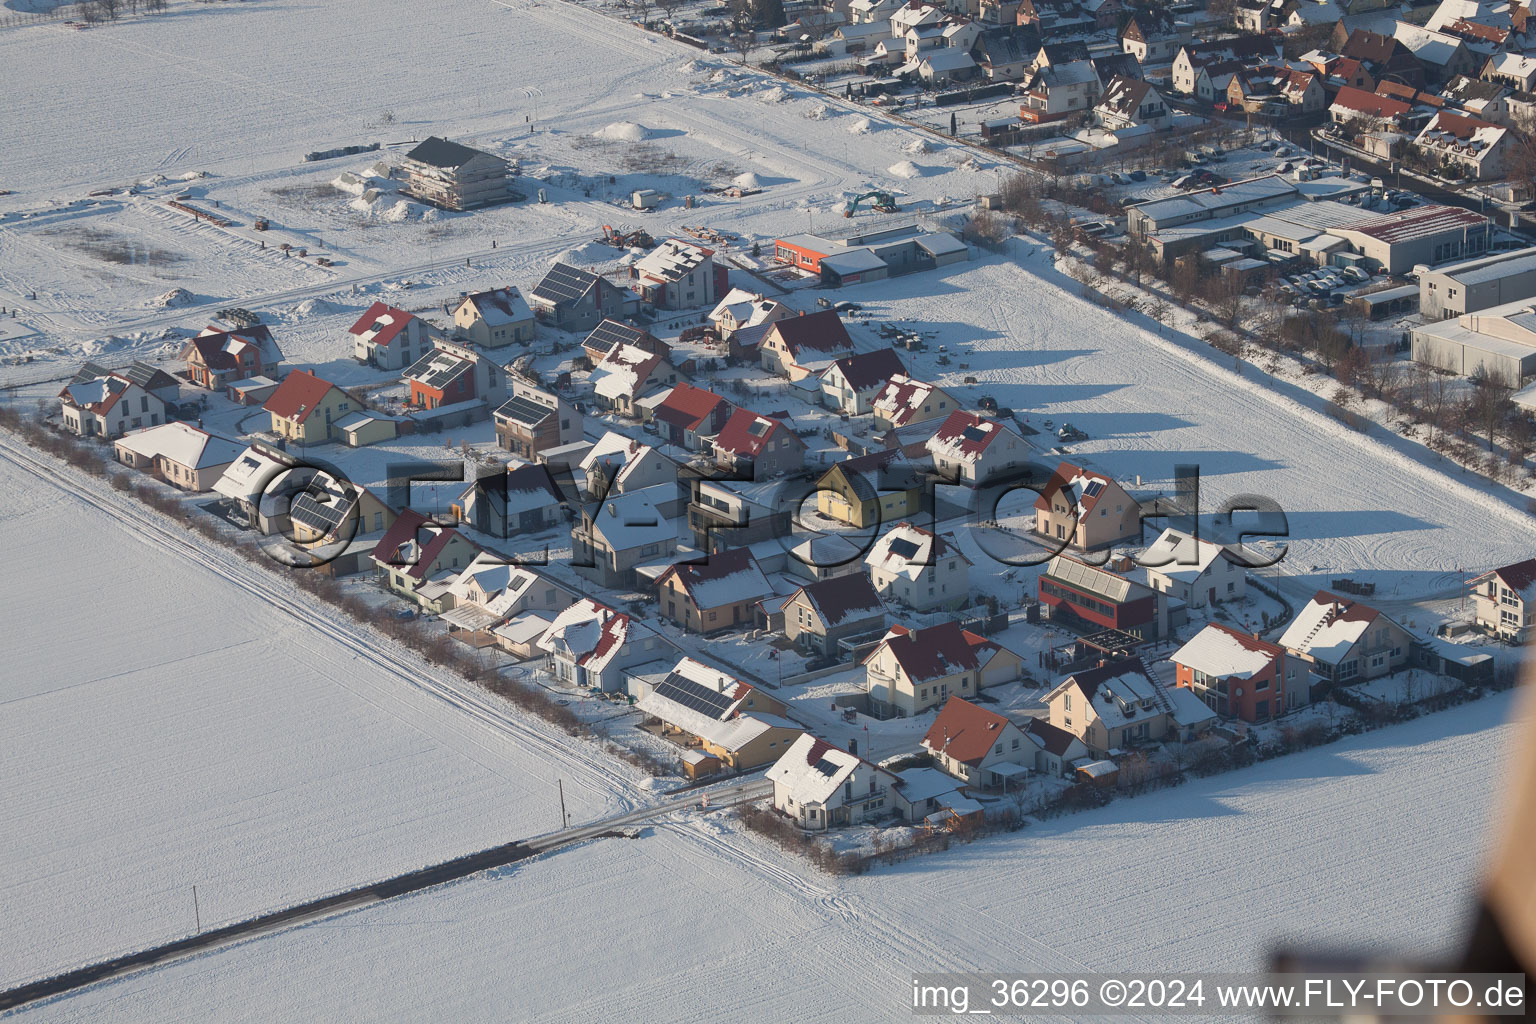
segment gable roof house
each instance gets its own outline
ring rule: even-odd
[[[850,415],[862,415],[871,411],[871,404],[894,375],[905,374],[905,368],[896,352],[888,347],[868,352],[855,354],[837,360],[819,375],[818,380],[821,400],[824,405]]]
[[[569,685],[594,688],[606,693],[618,692],[624,688],[623,668],[653,660],[669,649],[664,641],[643,622],[584,597],[560,611],[533,646],[546,654],[546,667],[554,678]]]
[[[433,419],[446,426],[449,418],[466,423],[488,418],[491,409],[501,406],[506,394],[506,371],[494,360],[470,345],[440,339],[436,345],[407,369],[401,377],[408,387],[408,401],[412,408],[437,412]],[[460,409],[464,413],[461,419],[455,415]]]
[[[610,495],[593,507],[584,507],[572,530],[573,552],[571,566],[577,574],[608,588],[633,588],[636,583],[635,567],[641,562],[672,554],[677,543],[677,527],[661,515],[644,490]]]
[[[1146,550],[1139,561],[1145,566],[1148,585],[1190,609],[1203,609],[1225,601],[1243,599],[1246,595],[1246,570],[1224,546],[1169,527]]]
[[[755,604],[774,591],[748,548],[734,548],[709,554],[705,561],[678,563],[664,571],[657,581],[659,615],[690,632],[705,634],[756,624]]]
[[[793,820],[803,829],[821,831],[828,828],[855,825],[886,816],[893,811],[888,792],[898,781],[894,774],[806,732],[798,737],[766,773],[774,788],[773,804],[775,809]]]
[[[462,492],[451,509],[457,521],[487,535],[504,539],[525,534],[535,534],[562,523],[566,519],[569,496],[565,494],[546,464],[516,463],[507,465],[504,472],[477,479]]]
[[[1046,718],[1031,718],[1024,728],[1025,735],[1035,746],[1033,766],[1036,772],[1056,777],[1069,776],[1073,773],[1072,763],[1089,755],[1088,747],[1076,736],[1064,729],[1054,726]]]
[[[401,511],[375,547],[371,556],[379,578],[389,590],[415,601],[434,614],[452,607],[453,598],[448,588],[461,569],[471,563],[480,552],[480,548],[458,531],[435,523],[414,509],[406,508]]]
[[[1389,81],[1419,89],[1426,83],[1426,70],[1410,49],[1391,35],[1360,29],[1346,30],[1341,20],[1329,45],[1342,56],[1360,61],[1378,82]],[[1338,38],[1342,32],[1345,38]]]
[[[1134,55],[1141,65],[1170,63],[1186,40],[1187,34],[1167,11],[1156,8],[1142,8],[1135,11],[1125,22],[1118,35],[1123,50]]]
[[[1268,721],[1306,703],[1306,685],[1292,687],[1297,672],[1294,664],[1287,662],[1285,648],[1213,621],[1169,657],[1175,667],[1177,686],[1191,690],[1221,718],[1237,718],[1253,724]]]
[[[783,702],[723,672],[686,657],[659,684],[636,703],[645,718],[662,723],[661,735],[680,739],[689,749],[694,747],[728,767],[742,771],[775,761],[805,732],[799,724],[785,717],[787,709]]]
[[[1043,698],[1049,709],[1050,724],[1075,735],[1086,745],[1093,756],[1103,758],[1138,745],[1188,735],[1188,731],[1207,727],[1216,717],[1199,699],[1185,691],[1192,705],[1183,705],[1149,672],[1140,658],[1129,658],[1074,673]]]
[[[527,460],[537,459],[544,451],[580,441],[583,436],[584,421],[581,413],[557,394],[540,388],[518,375],[508,374],[510,396],[493,413],[494,428],[499,446]]]
[[[879,536],[864,561],[876,590],[888,602],[919,610],[960,607],[968,602],[970,594],[968,571],[972,563],[958,548],[944,538],[907,522],[900,522]]]
[[[926,486],[898,448],[880,450],[834,463],[816,480],[818,512],[859,529],[908,519],[921,513]]]
[[[1020,108],[1020,118],[1031,123],[1043,123],[1060,119],[1091,109],[1100,93],[1102,84],[1092,60],[1082,60],[1045,66],[1036,70],[1023,85],[1024,102]]]
[[[1038,33],[1008,26],[994,29],[984,29],[978,36],[971,52],[984,79],[995,83],[1018,81],[1031,72],[1031,65],[1040,48]],[[994,4],[997,0],[982,0],[983,7]],[[1112,3],[1118,0],[1105,0]]]
[[[1446,105],[1483,121],[1504,124],[1509,123],[1509,110],[1506,98],[1511,90],[1503,83],[1471,78],[1458,74],[1440,91]]]
[[[277,503],[274,491],[283,489],[278,481],[298,465],[295,458],[284,452],[258,444],[250,444],[229,466],[213,485],[213,491],[234,503],[251,528],[266,536],[290,527],[289,509],[286,498]]]
[[[785,600],[782,606],[785,637],[803,650],[826,656],[837,654],[839,640],[873,632],[886,626],[884,606],[865,573],[856,572],[828,578],[804,585]]]
[[[985,688],[1019,678],[1022,662],[1016,653],[951,621],[915,630],[899,625],[893,626],[863,660],[871,714],[881,717],[910,717],[943,704],[952,695],[972,697]]]
[[[121,435],[127,430],[159,425],[169,419],[167,404],[163,399],[131,381],[120,372],[108,371],[88,363],[59,393],[62,421],[65,428],[77,435],[110,439]]]
[[[1396,671],[1407,664],[1411,654],[1412,635],[1390,618],[1370,606],[1320,590],[1298,614],[1279,639],[1279,644],[1292,655],[1306,662],[1314,679],[1309,697],[1315,699],[1330,686],[1370,679]]]
[[[780,420],[759,415],[749,410],[737,408],[709,444],[713,456],[718,466],[759,482],[802,470],[807,449],[806,442]]]
[[[624,316],[627,291],[593,272],[558,262],[551,267],[529,295],[529,301],[539,317],[548,321],[554,326],[567,331],[589,331],[605,318]]]
[[[1478,180],[1495,179],[1504,176],[1507,159],[1513,146],[1511,130],[1479,119],[1443,109],[1436,114],[1412,142],[1413,147],[1427,159],[1450,176],[1462,176]]]
[[[1471,580],[1476,625],[1491,634],[1517,644],[1527,643],[1536,633],[1536,558],[1494,569]]]
[[[1319,76],[1309,71],[1296,70],[1282,65],[1270,65],[1240,72],[1229,81],[1226,97],[1229,108],[1279,118],[1290,118],[1323,110],[1327,104],[1327,95],[1321,84]]]
[[[601,408],[629,415],[637,413],[637,399],[660,387],[675,385],[679,379],[678,371],[663,357],[630,345],[618,345],[613,348],[593,370],[590,380],[593,385],[596,404]]]
[[[561,583],[528,567],[511,563],[498,554],[480,552],[452,581],[448,588],[454,599],[452,609],[444,612],[442,618],[452,626],[474,632],[491,629],[511,618],[533,611],[556,613],[568,608],[578,600],[578,595]]]
[[[719,293],[725,290],[727,279],[726,267],[715,265],[713,250],[680,239],[668,239],[661,242],[654,250],[631,265],[629,275],[641,297],[660,309],[688,309],[700,306],[714,306]]]
[[[257,324],[235,330],[224,330],[211,325],[185,343],[179,358],[187,363],[187,377],[195,384],[211,390],[222,390],[232,382],[275,373],[283,357],[267,325]]]
[[[348,394],[329,382],[305,370],[295,370],[289,374],[262,407],[270,415],[272,431],[282,437],[305,445],[326,443],[340,439],[336,423],[346,415],[358,409],[358,405]]]
[[[430,350],[438,332],[430,324],[413,314],[376,300],[347,331],[353,338],[354,357],[361,363],[385,369],[402,369],[410,364],[420,355]]]
[[[1386,127],[1406,122],[1412,108],[1409,103],[1389,95],[1345,85],[1339,89],[1328,109],[1329,117],[1334,123],[1347,126],[1357,131]]]
[[[1041,495],[1034,504],[1036,515],[1035,531],[1043,536],[1082,550],[1098,550],[1126,540],[1138,540],[1143,530],[1139,504],[1113,478],[1064,461],[1059,464],[1052,476],[1041,488]]]
[[[1251,34],[1222,40],[1189,43],[1181,47],[1172,64],[1170,81],[1173,92],[1184,95],[1195,95],[1197,71],[1206,66],[1236,60],[1246,65],[1270,64],[1280,55],[1274,40],[1264,34]]]
[[[1479,74],[1482,79],[1489,82],[1501,83],[1518,92],[1529,93],[1536,89],[1536,58],[1519,54],[1500,53],[1490,56],[1483,64]]]
[[[202,430],[184,422],[173,422],[127,432],[114,445],[114,456],[119,463],[146,472],[182,490],[200,492],[209,491],[244,449],[242,443]]]
[[[651,354],[659,355],[670,360],[672,351],[669,346],[644,329],[629,323],[611,319],[606,319],[597,324],[582,342],[582,350],[595,368],[607,355],[619,347],[627,345]]]
[[[499,348],[516,343],[526,343],[534,340],[536,316],[516,286],[507,286],[480,292],[462,294],[452,314],[457,334],[483,348]]]
[[[796,381],[824,370],[835,361],[853,354],[853,343],[837,312],[833,310],[822,310],[818,312],[780,319],[771,325],[759,345],[761,364],[764,369]]]
[[[612,494],[626,494],[650,488],[668,487],[675,490],[678,482],[678,465],[652,447],[613,431],[607,431],[585,454],[575,468],[580,470],[580,486],[585,500],[596,502]]]
[[[1012,720],[955,695],[948,698],[921,742],[942,769],[951,775],[979,788],[998,788],[1027,774],[1029,766],[1020,762],[1032,760],[1035,748]]]
[[[891,430],[938,418],[947,418],[951,410],[959,408],[959,404],[952,396],[935,385],[903,374],[895,374],[870,402],[875,428],[882,430]]]
[[[739,288],[732,288],[719,302],[709,315],[709,319],[722,339],[729,340],[732,335],[739,330],[773,322],[795,315],[794,310],[779,301]]]
[[[1056,555],[1038,579],[1038,599],[1048,609],[1050,617],[1077,621],[1104,629],[1117,630],[1156,640],[1167,633],[1167,603],[1151,588],[1112,571],[1063,555]]]
[[[512,198],[509,188],[509,164],[503,158],[431,135],[406,153],[402,166],[407,179],[401,193],[447,210],[465,210],[506,202]]]
[[[1020,477],[1026,472],[1031,451],[1023,437],[999,420],[985,418],[973,413],[957,410],[949,415],[925,445],[933,460],[933,464],[940,477],[955,479],[966,485],[985,485]]]
[[[1485,55],[1469,49],[1464,40],[1456,36],[1431,30],[1399,20],[1393,32],[1394,38],[1409,50],[1425,70],[1426,78],[1432,82],[1443,83],[1458,74],[1475,76],[1484,62]]]
[[[665,399],[651,411],[651,416],[662,438],[668,443],[694,451],[702,449],[704,438],[716,434],[722,429],[735,408],[731,402],[709,390],[698,388],[686,383],[679,383],[669,391]]]
[[[1094,109],[1095,116],[1099,124],[1106,129],[1112,131],[1143,125],[1159,130],[1170,127],[1172,117],[1170,109],[1156,89],[1149,83],[1142,80],[1115,76],[1106,87]]]

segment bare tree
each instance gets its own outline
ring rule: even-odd
[[[668,21],[672,20],[677,12],[683,4],[685,0],[656,0],[656,4],[661,10]]]
[[[731,38],[732,47],[738,55],[739,61],[742,65],[746,65],[752,51],[756,46],[755,34],[749,30],[736,32]]]
[[[643,27],[649,28],[649,13],[651,5],[651,0],[630,0],[632,8],[635,12],[637,19]]]
[[[94,4],[97,8],[104,19],[114,21],[118,19],[121,8],[121,0],[93,0]]]

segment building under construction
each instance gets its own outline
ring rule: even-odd
[[[514,198],[509,189],[509,166],[507,160],[433,135],[407,153],[403,167],[407,175],[407,184],[401,189],[402,193],[444,209],[465,210],[506,202]]]

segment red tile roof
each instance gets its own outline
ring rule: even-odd
[[[786,318],[775,322],[771,325],[770,334],[776,334],[792,356],[804,350],[824,353],[852,351],[853,343],[836,310],[823,310],[815,313]]]
[[[404,330],[414,315],[380,301],[375,301],[349,329],[349,333],[355,336],[359,336],[373,332],[378,328],[371,340],[372,345],[387,346]],[[381,323],[387,316],[390,322]]]
[[[962,763],[976,765],[985,758],[1011,723],[1008,719],[954,695],[947,702],[922,740],[923,745],[936,752],[941,752]]]
[[[902,626],[893,626],[881,644],[865,658],[866,663],[874,657],[882,647],[889,649],[908,678],[915,683],[941,678],[961,672],[975,671],[982,665],[979,656],[997,645],[960,627],[959,623],[951,621],[914,631]]]
[[[1388,119],[1407,114],[1411,108],[1409,104],[1400,100],[1352,86],[1341,86],[1332,105],[1347,110],[1366,116]]]
[[[655,419],[690,430],[695,429],[723,403],[729,404],[726,399],[708,390],[697,388],[685,382],[676,385],[664,401],[657,406],[654,412]]]
[[[985,418],[973,413],[957,410],[947,417],[934,435],[934,441],[945,445],[954,456],[971,460],[979,457],[1006,429],[1000,421]]]
[[[1096,490],[1093,495],[1089,495],[1085,489],[1081,495],[1074,495],[1072,500],[1067,503],[1072,506],[1081,503],[1084,515],[1091,512],[1100,498],[1108,492],[1110,484],[1115,483],[1111,478],[1064,461],[1058,465],[1050,479],[1041,490],[1041,497],[1036,500],[1034,507],[1038,510],[1049,511],[1051,507],[1051,499],[1058,493],[1068,488],[1074,479],[1082,478],[1090,483],[1097,481],[1102,482],[1105,486]]]
[[[284,418],[302,423],[336,386],[304,370],[295,370],[288,375],[263,405],[264,410]]]
[[[451,528],[437,527],[425,516],[413,509],[404,508],[373,550],[372,558],[386,564],[405,568],[406,574],[418,580],[424,579],[431,566],[454,538],[461,535]],[[421,548],[415,555],[415,561],[411,564],[409,548],[416,543]],[[421,542],[422,535],[426,537],[425,542]]]
[[[713,442],[715,448],[739,457],[755,458],[765,450],[770,440],[781,434],[793,436],[793,432],[778,420],[761,416],[747,409],[737,408],[732,414]]]

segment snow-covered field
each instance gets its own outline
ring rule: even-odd
[[[14,585],[1,596],[0,761],[5,837],[0,842],[0,986],[192,933],[194,883],[204,928],[558,827],[557,777],[576,821],[626,806],[637,794],[633,772],[599,752],[507,713],[490,698],[458,695],[416,660],[385,645],[373,647],[266,573],[227,553],[190,554],[175,527],[134,527],[0,458],[0,490],[9,495],[0,514]],[[107,491],[98,500],[132,510],[134,502]]]
[[[1277,941],[1429,956],[1452,949],[1466,923],[1505,745],[1512,699],[1507,694],[1348,741],[1047,823],[851,879],[833,879],[706,820],[652,828],[636,840],[608,839],[78,993],[18,1014],[23,1021],[247,1021],[277,1024],[325,1019],[499,1021],[886,1021],[904,1017],[911,972],[980,969],[1024,971],[1258,970]]]

